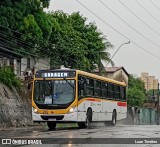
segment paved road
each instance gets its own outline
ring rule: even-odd
[[[44,140],[42,139],[42,143],[44,141],[49,144],[44,147],[50,146],[54,146],[58,147],[65,146],[69,146],[67,147],[74,146],[78,147],[85,146],[89,147],[100,146],[106,146],[111,147],[109,146],[120,147],[126,147],[130,146],[137,147],[145,146],[146,147],[150,147],[154,146],[158,147],[160,146],[160,126],[154,125],[144,125],[146,126],[138,125],[140,126],[132,125],[117,125],[113,127],[104,127],[104,126],[100,124],[99,126],[95,125],[90,129],[81,129],[70,127],[61,129],[57,129],[54,131],[49,131],[47,127],[41,128],[22,128],[10,130],[11,129],[7,130],[0,131],[0,138],[17,138],[30,139],[37,138],[35,139],[41,138],[48,138]],[[138,141],[143,142],[151,141],[153,143],[143,144],[139,143],[137,144],[133,144],[136,142],[140,142]],[[64,143],[67,141],[68,144],[64,144],[60,145],[59,143]],[[131,142],[132,144],[129,145],[125,143]],[[34,145],[22,145],[25,146],[36,146]],[[109,142],[108,141],[112,143],[112,145],[110,144],[105,144]],[[156,144],[156,140],[159,143],[159,144]],[[108,139],[106,138],[112,138],[110,139],[106,140]],[[55,144],[53,145],[48,145],[50,144]],[[89,144],[86,144],[87,141]],[[76,143],[76,145],[74,144],[72,143]],[[93,145],[91,145],[92,142]],[[146,141],[143,140],[148,140]]]

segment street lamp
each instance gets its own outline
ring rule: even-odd
[[[159,125],[159,86],[160,84],[158,83],[157,96],[157,125]]]
[[[107,67],[107,66],[113,58],[123,45],[131,43],[130,42],[129,40],[128,42],[122,43],[118,48],[110,59],[110,60],[106,65],[105,67]]]

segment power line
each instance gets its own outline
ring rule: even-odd
[[[7,49],[12,47],[13,48],[12,46],[9,46],[0,44],[0,48],[2,48],[9,52],[10,52],[17,55],[18,54],[18,55],[23,57],[24,56],[20,53],[14,52],[16,51],[14,51]],[[48,66],[49,65],[42,62],[38,61],[38,63],[41,63]],[[14,49],[15,49],[16,48],[14,48]]]
[[[12,50],[9,49],[11,48],[17,50],[16,48],[17,46],[13,45],[13,43],[5,39],[0,37],[0,46],[3,47],[7,48],[8,52],[9,51],[15,52]],[[39,57],[29,52],[27,52],[30,56],[33,56],[38,58]],[[2,45],[1,43],[3,42],[1,42],[2,40],[7,42],[11,45],[6,44],[8,45],[4,44],[4,41]],[[77,62],[76,61],[75,59],[69,59],[69,61]],[[20,50],[22,52],[19,54],[26,53],[26,52],[27,51]],[[43,62],[39,62],[39,63],[43,63],[44,64]],[[19,48],[20,47],[18,47],[18,48]],[[46,65],[46,64],[45,63],[45,65]]]
[[[160,8],[151,0],[150,1],[154,7],[156,7],[159,12],[160,10]]]
[[[101,2],[103,6],[104,4],[105,9],[106,8],[111,12],[118,18],[122,21],[133,30],[141,36],[151,43],[158,47],[160,47],[160,45],[157,44],[145,36],[141,33],[139,32],[128,23],[122,19],[122,18],[117,15],[119,14],[117,14],[111,9],[103,2],[100,0],[99,0],[100,4]]]
[[[0,25],[0,27],[3,27],[7,29],[22,35],[27,35],[22,33],[21,33],[16,30],[11,29],[11,28],[6,27],[2,25]],[[25,41],[26,44],[29,45],[34,48],[36,47],[34,46],[32,46],[34,44],[31,45],[29,41],[28,43]],[[53,43],[50,43],[49,40],[47,44],[53,46]],[[18,38],[14,36],[12,36],[15,38]],[[43,43],[43,40],[39,40],[42,41]],[[47,52],[45,51],[44,51],[45,53]],[[20,40],[20,39],[19,38],[19,40]],[[24,42],[24,41],[23,40],[23,42]],[[41,49],[41,51],[42,51],[42,50]]]
[[[26,34],[18,32],[17,30],[14,30],[10,28],[3,26],[5,25],[0,25],[0,27],[2,27],[12,31],[13,32],[15,32],[21,35],[26,35]],[[29,41],[28,43],[25,41],[28,45],[31,45]],[[53,45],[53,44],[48,42],[49,45]],[[45,40],[38,40],[43,42]],[[16,38],[18,37],[13,36]],[[33,45],[33,44],[32,43],[32,45]],[[23,41],[23,42],[24,42],[24,41]]]
[[[1,33],[0,36],[0,41],[2,41],[3,39],[3,44],[1,45],[9,49],[10,48],[15,49],[16,50],[17,46],[19,48],[21,47],[19,47],[13,43],[17,43],[17,42],[13,42],[13,40],[8,41],[10,40],[6,40],[10,38],[2,38]],[[26,53],[32,56],[36,56],[35,55],[28,51],[29,52],[24,51],[20,53]],[[76,60],[72,59],[68,59],[71,61],[76,62]],[[6,43],[4,46],[4,42],[8,42],[6,46]],[[9,42],[10,45],[8,45]],[[25,47],[24,49],[26,49]],[[21,49],[20,51],[22,51]],[[37,55],[36,57],[38,57]],[[0,43],[1,43],[2,42],[0,42]],[[18,43],[19,43],[20,42],[18,42]]]
[[[0,36],[0,40],[3,40],[3,44],[2,45],[4,44],[4,42],[8,42],[10,44],[10,46],[8,46],[9,49],[10,47],[13,48],[17,50],[16,48],[20,49],[21,47],[20,47],[14,44],[14,42],[10,41],[9,40],[6,40],[6,38],[5,39]],[[36,55],[34,55],[32,53],[28,51],[27,53],[26,51],[23,51],[23,53],[25,53],[25,54],[28,53],[30,55],[34,56],[34,57],[38,57]],[[25,47],[24,49],[26,49]],[[6,44],[6,43],[5,44]]]
[[[0,29],[1,33],[0,31],[0,35],[7,36],[11,38],[14,38],[20,42],[26,44],[26,45],[31,47],[34,48],[31,44],[28,43],[30,42],[27,42],[13,35],[13,36],[10,35],[2,32]]]
[[[136,0],[134,1],[147,13],[154,19],[159,23],[160,23],[160,21],[156,18],[145,8]]]
[[[15,32],[21,35],[26,35],[17,31],[7,27],[3,25],[0,25],[0,27],[6,28],[7,29],[13,32]]]
[[[27,48],[28,49],[32,49],[36,47],[30,47],[24,44],[23,43],[23,42],[16,39],[17,40],[13,43],[16,43],[22,46]],[[13,42],[13,37],[5,35],[1,33],[0,36],[1,37],[5,38],[7,40],[11,40],[9,41]],[[9,37],[9,38],[8,39],[8,37]]]
[[[118,1],[131,13],[145,25],[149,28],[154,32],[159,35],[160,35],[160,33],[158,32],[146,23],[132,11],[120,0]]]
[[[87,7],[78,0],[76,0],[77,2],[91,13],[105,24],[115,31],[116,32],[128,40],[129,40],[138,47],[143,50],[157,58],[160,59],[160,57],[153,53],[147,50],[141,46],[139,45],[135,42],[130,39],[117,30],[105,21],[102,19]]]
[[[13,38],[15,38],[16,40],[18,40],[18,41],[16,41],[18,43],[22,45],[21,43],[19,43],[19,42],[21,42],[24,43],[34,48],[36,48],[27,43],[26,41],[23,41],[21,39],[19,39],[16,37],[15,36],[12,36],[12,37],[11,36],[9,36],[11,38],[13,37]],[[4,26],[6,26],[0,25],[0,27],[4,27],[4,28],[8,29],[21,35],[25,35],[25,34],[21,33],[16,30],[14,30]],[[7,46],[5,45],[5,46],[3,45],[4,47],[7,47],[10,52],[11,50],[9,50],[9,48],[13,48],[14,47],[15,50],[15,46],[13,46],[13,44],[9,46]],[[9,42],[9,41],[2,38],[1,37],[4,36],[4,34],[0,37],[2,40],[6,41],[11,44],[11,42]],[[76,62],[76,60],[73,59],[69,59],[70,61]],[[31,52],[28,52],[30,55],[35,56],[35,55],[32,54]],[[48,43],[48,45],[54,45],[52,43]],[[46,64],[43,63],[43,62],[39,62],[39,63],[43,63],[45,66]],[[44,52],[46,52],[45,50]],[[37,58],[38,56],[36,56]],[[30,49],[30,48],[27,48]],[[7,35],[5,34],[7,36]],[[18,41],[20,41],[18,42]],[[0,30],[1,31],[1,30]],[[0,34],[1,35],[1,34]],[[7,38],[8,39],[8,38]],[[1,45],[1,44],[0,44]],[[25,48],[24,48],[25,49]],[[24,53],[24,52],[23,52]],[[26,52],[25,52],[26,53]]]

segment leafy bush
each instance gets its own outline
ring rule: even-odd
[[[11,90],[14,86],[16,88],[20,88],[20,81],[16,76],[11,68],[12,67],[3,67],[1,68],[0,69],[0,82],[4,84],[10,88]]]
[[[143,105],[145,98],[145,94],[143,93],[144,92],[139,89],[135,88],[129,88],[127,91],[127,101],[129,106],[134,107],[132,106],[137,106],[141,107]]]

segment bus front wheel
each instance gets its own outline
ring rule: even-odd
[[[48,121],[47,124],[49,129],[51,130],[55,130],[56,126],[56,122]]]
[[[80,128],[90,128],[92,120],[92,110],[90,109],[87,111],[86,118],[85,122],[78,122],[79,129]]]

